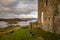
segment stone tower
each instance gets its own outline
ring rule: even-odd
[[[60,0],[38,0],[38,20],[40,28],[46,31],[58,33],[60,33]]]

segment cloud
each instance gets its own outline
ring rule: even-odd
[[[11,5],[17,1],[18,0],[1,0],[0,3],[1,6],[13,6]]]
[[[38,14],[37,11],[34,11],[29,14],[23,14],[19,15],[21,19],[22,18],[38,18]]]
[[[10,14],[10,13],[5,14],[7,13],[1,13],[0,18],[6,18],[4,19],[11,18],[38,18],[38,14],[37,11],[34,11],[29,14],[23,14],[17,15],[13,13]]]
[[[0,15],[3,15],[1,17],[4,16],[6,19],[7,17],[10,18],[11,15],[11,18],[14,18],[14,17],[20,17],[18,15],[23,15],[23,16],[27,14],[31,14],[32,13],[33,14],[32,12],[34,11],[37,11],[37,0],[2,0],[2,1],[0,1]],[[3,13],[3,14],[2,13]],[[4,15],[5,15],[5,16]],[[7,16],[6,15],[7,15]],[[33,15],[32,16],[33,16]],[[9,16],[9,17],[8,17]]]
[[[25,4],[36,4],[36,1],[38,0],[19,0],[21,1]]]
[[[0,16],[0,18],[6,18],[4,19],[11,18],[17,18],[19,16],[14,14],[14,13],[1,13]]]

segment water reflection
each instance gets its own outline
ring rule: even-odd
[[[23,26],[29,25],[30,22],[36,22],[38,20],[36,19],[32,19],[25,22],[25,21],[16,22],[18,23],[15,24],[8,24],[8,22],[2,21],[0,21],[0,28],[5,28],[9,26],[10,25],[14,25],[14,26],[18,25]]]
[[[4,28],[8,26],[7,23],[8,25],[8,23],[4,21],[0,21],[0,28]]]

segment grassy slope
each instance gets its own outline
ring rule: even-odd
[[[60,40],[60,35],[55,34],[43,31],[44,30],[36,29],[31,30],[29,29],[17,29],[19,30],[15,30],[15,32],[7,35],[5,35],[1,37],[0,36],[0,40],[41,40],[39,38],[41,37],[45,40]],[[31,31],[36,35],[32,36],[31,36],[30,31]]]

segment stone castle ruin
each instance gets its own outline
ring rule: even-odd
[[[60,34],[60,0],[38,0],[38,19],[39,27],[44,30],[47,31],[56,33]]]

